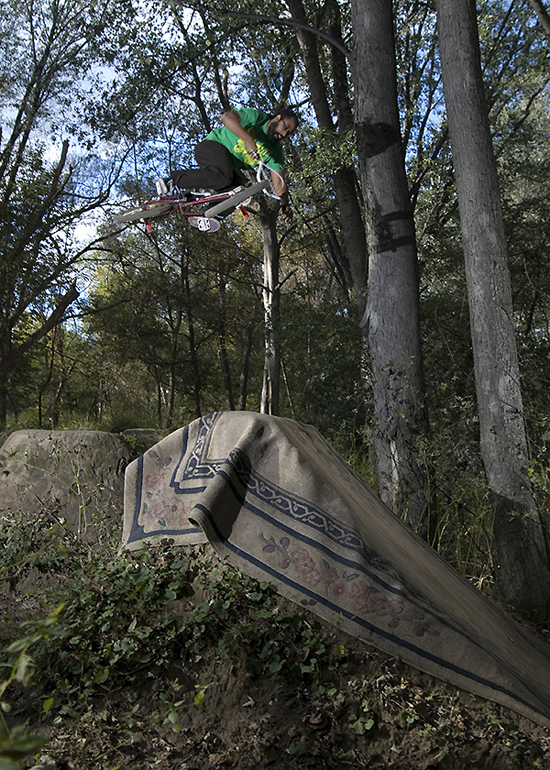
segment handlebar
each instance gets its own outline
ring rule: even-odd
[[[265,163],[257,153],[254,153],[253,157],[257,160],[258,164],[256,170],[256,178],[257,182],[261,182],[264,177],[264,171],[267,167]]]
[[[272,176],[273,174],[278,175],[282,182],[283,180],[282,176],[276,171],[268,167],[258,154],[255,154],[255,158],[257,159],[258,163],[256,170],[256,181],[260,182],[264,179],[268,178],[268,171]],[[267,193],[265,190],[266,194],[277,199],[280,197],[275,194]]]

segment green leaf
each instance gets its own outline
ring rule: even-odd
[[[47,737],[29,734],[25,725],[17,725],[11,729],[8,734],[4,729],[0,734],[0,751],[4,758],[7,756],[16,758],[39,750],[47,741]]]
[[[198,690],[194,700],[194,705],[199,706],[204,698],[205,693],[208,688],[214,683],[212,682],[205,685],[195,685],[195,689]]]
[[[52,706],[54,701],[53,697],[49,697],[51,698],[46,699],[43,704],[43,709],[46,714],[48,714]]]
[[[33,664],[32,658],[27,654],[24,651],[19,657],[16,670],[15,677],[17,681],[22,682],[26,679],[30,669]]]
[[[99,684],[104,682],[108,679],[109,675],[109,670],[110,669],[106,668],[97,673],[94,679],[94,681]]]
[[[13,760],[0,756],[0,770],[21,770],[21,766]]]

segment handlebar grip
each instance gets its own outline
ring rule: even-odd
[[[267,167],[259,155],[257,156],[258,164],[255,170],[256,170],[256,178],[259,183],[264,177],[264,171]]]

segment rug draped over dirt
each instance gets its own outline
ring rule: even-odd
[[[125,482],[124,545],[133,550],[147,541],[170,538],[176,545],[210,542],[216,551],[246,573],[274,585],[280,594],[306,607],[355,636],[425,672],[508,707],[545,726],[550,726],[550,650],[463,579],[386,507],[313,428],[291,420],[244,412],[210,414],[167,436],[128,467]]]

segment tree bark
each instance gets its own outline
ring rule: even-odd
[[[547,33],[550,34],[550,17],[546,9],[541,0],[530,0],[531,4],[536,12],[540,22]]]
[[[274,207],[265,201],[261,200],[260,205],[261,210],[260,217],[263,232],[264,252],[264,280],[263,297],[265,320],[265,344],[264,373],[260,413],[279,416],[280,376],[280,343],[279,336],[280,314],[280,296],[279,273],[280,250],[277,235],[276,225],[278,213],[278,206]]]
[[[231,372],[226,342],[226,301],[225,297],[226,287],[225,280],[221,272],[218,272],[217,278],[219,298],[218,331],[218,350],[226,397],[226,403],[228,411],[234,411],[235,407],[232,384]]]
[[[186,300],[186,312],[188,330],[189,350],[190,359],[193,378],[193,394],[195,417],[198,418],[202,416],[201,393],[202,381],[200,371],[198,351],[195,336],[195,325],[191,295],[191,291],[188,266],[185,262],[185,267],[182,273],[182,285]]]
[[[254,321],[251,321],[247,327],[242,359],[242,363],[239,387],[238,410],[242,411],[246,410],[248,389],[248,381],[250,365],[250,360],[252,351],[254,330],[256,325]]]
[[[475,0],[438,0],[438,31],[442,71],[460,214],[467,281],[480,429],[481,450],[489,486],[495,503],[494,544],[498,562],[497,585],[503,597],[516,608],[539,620],[547,617],[550,598],[550,568],[547,530],[536,511],[528,475],[528,457],[514,328],[511,286],[497,172],[484,93],[477,26]]]
[[[355,84],[356,128],[369,258],[367,303],[362,323],[368,336],[375,417],[374,444],[378,460],[379,495],[423,536],[429,536],[428,507],[422,474],[417,463],[416,440],[428,430],[425,402],[420,336],[417,257],[414,225],[408,192],[399,123],[391,0],[352,0],[352,21],[354,37],[352,67]]]

